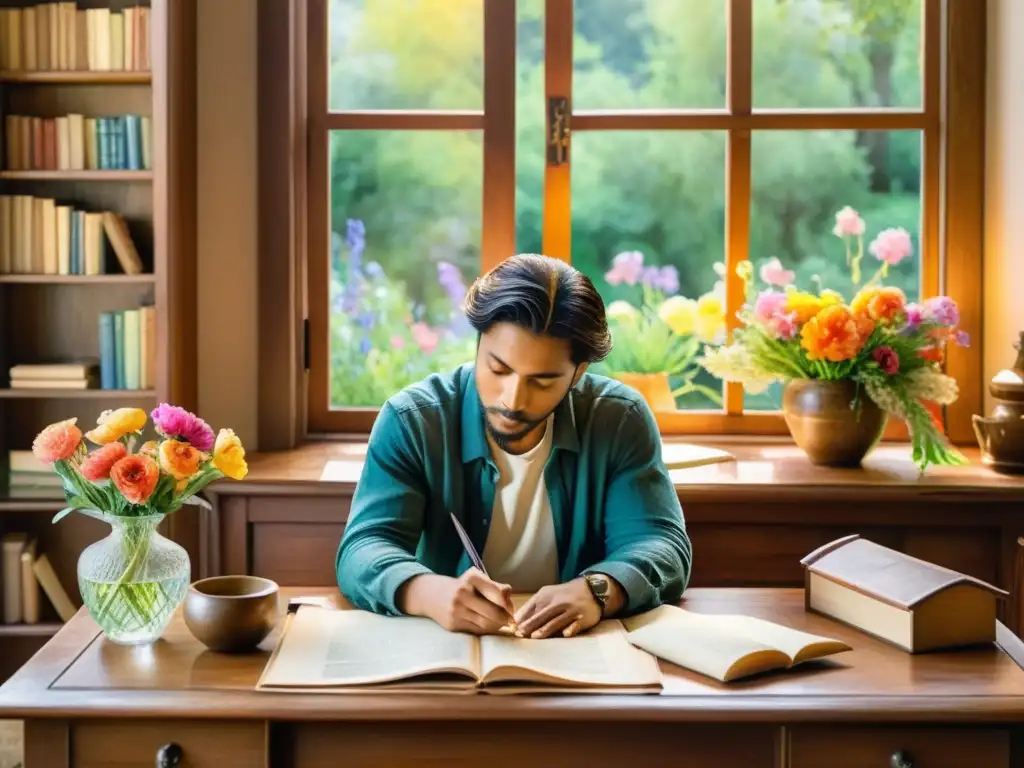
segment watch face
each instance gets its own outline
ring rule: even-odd
[[[607,579],[601,576],[591,575],[589,581],[593,590],[598,597],[603,600],[607,596],[608,590],[608,583]]]

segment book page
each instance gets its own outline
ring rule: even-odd
[[[476,637],[465,634],[448,632],[429,619],[414,617],[390,617],[359,610],[331,610],[303,604],[293,617],[265,671],[258,687],[298,687],[353,686],[383,683],[425,675],[451,673],[476,679],[477,653]]]
[[[814,650],[816,656],[850,649],[845,643],[809,634],[757,618],[738,615],[697,614],[674,606],[666,605],[624,620],[630,642],[652,654],[683,667],[722,681],[726,681],[771,669],[787,667],[807,657],[808,650]]]
[[[570,638],[556,637],[537,639],[497,636],[485,636],[480,639],[480,651],[482,678],[485,683],[519,681],[613,687],[623,686],[630,687],[661,686],[661,673],[656,659],[628,643],[623,626],[617,621],[605,621],[583,634]]]

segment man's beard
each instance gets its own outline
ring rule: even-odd
[[[507,451],[513,445],[521,440],[547,419],[557,406],[557,405],[542,417],[537,419],[527,419],[524,413],[520,411],[510,411],[498,408],[486,408],[482,407],[484,423],[488,433],[492,438],[502,449]],[[488,418],[488,414],[495,414],[521,423],[522,427],[511,433],[502,432],[496,429]]]

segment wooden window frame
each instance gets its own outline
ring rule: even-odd
[[[481,130],[483,135],[482,272],[515,252],[515,34],[515,0],[484,0],[484,110],[455,112],[328,111],[327,0],[284,0],[277,11],[260,10],[261,50],[261,303],[285,296],[297,323],[284,332],[279,320],[260,320],[260,449],[286,448],[310,438],[363,436],[371,430],[378,408],[330,409],[329,404],[328,335],[329,203],[328,135],[334,129]],[[960,385],[959,401],[946,408],[947,431],[956,444],[975,442],[970,416],[983,408],[981,333],[984,171],[985,11],[975,0],[922,0],[922,107],[910,110],[761,110],[752,106],[752,0],[725,0],[728,17],[728,64],[726,108],[719,110],[572,111],[570,134],[595,130],[721,130],[726,132],[726,291],[731,332],[743,290],[733,268],[749,254],[752,130],[920,129],[923,139],[921,286],[924,296],[946,293],[957,300],[972,346],[950,349],[945,367]],[[742,412],[742,387],[726,384],[722,411],[658,412],[658,422],[664,435],[788,435],[779,412]],[[563,96],[572,104],[573,0],[545,0],[546,97]],[[543,252],[568,261],[571,255],[570,164],[544,166]],[[905,441],[905,425],[891,421],[885,437]],[[289,75],[287,88],[279,82],[282,62]],[[283,246],[292,258],[285,267],[280,259]],[[280,205],[292,212],[282,223]],[[290,165],[290,184],[281,182]]]

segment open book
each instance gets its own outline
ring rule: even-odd
[[[449,632],[427,618],[412,617],[387,617],[360,610],[334,610],[306,604],[289,616],[282,636],[257,685],[258,690],[340,692],[396,690],[401,691],[485,691],[505,693],[542,690],[564,692],[604,691],[661,692],[661,672],[656,659],[630,644],[620,621],[606,620],[583,635],[571,638],[523,639],[506,635],[477,636]]]
[[[800,631],[772,622],[744,615],[698,614],[674,606],[664,605],[649,611],[623,620],[629,642],[655,656],[685,668],[725,682],[771,670],[787,668],[812,659],[817,659],[851,649],[849,645],[841,641]]]

